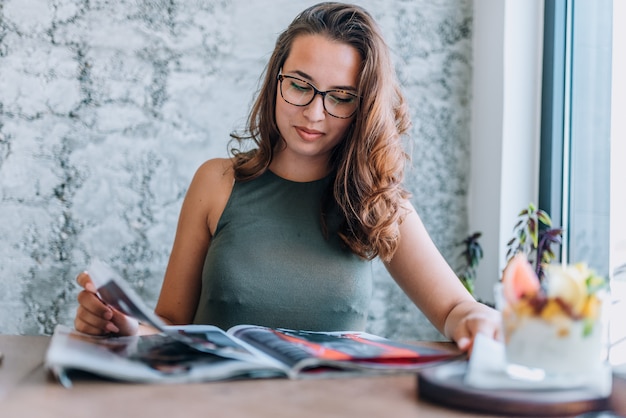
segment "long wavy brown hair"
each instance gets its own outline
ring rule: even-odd
[[[319,34],[354,47],[361,54],[362,62],[357,87],[360,98],[359,108],[345,138],[333,151],[330,163],[334,181],[322,205],[322,218],[329,201],[337,205],[344,219],[338,233],[344,243],[356,254],[365,259],[372,259],[377,256],[387,262],[392,258],[399,242],[399,226],[403,216],[402,203],[410,196],[402,184],[407,156],[402,145],[402,136],[411,126],[405,99],[400,91],[388,48],[376,23],[370,14],[359,6],[341,3],[327,2],[310,7],[298,15],[284,32],[278,37],[274,51],[267,65],[263,83],[249,115],[246,129],[243,134],[233,133],[232,138],[241,146],[250,140],[254,142],[251,152],[232,145],[231,150],[234,157],[235,180],[240,181],[252,180],[262,174],[269,166],[275,150],[281,139],[275,118],[275,110],[278,84],[277,76],[288,56],[294,39],[304,34]]]

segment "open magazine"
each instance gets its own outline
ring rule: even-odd
[[[336,376],[371,373],[378,374],[416,371],[424,367],[459,358],[464,355],[457,350],[437,347],[427,343],[402,343],[359,331],[321,332],[270,328],[252,325],[239,325],[227,330],[209,325],[168,326],[146,306],[125,281],[107,265],[95,260],[88,268],[102,300],[119,310],[155,328],[159,332],[151,335],[124,337],[99,337],[83,334],[63,325],[57,326],[46,354],[45,365],[65,386],[71,384],[69,372],[80,371],[115,380],[160,383],[209,381],[244,378],[298,378],[316,376]]]

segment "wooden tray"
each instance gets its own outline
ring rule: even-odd
[[[468,362],[462,361],[448,364],[420,371],[417,376],[418,382],[417,388],[420,398],[436,403],[462,410],[494,414],[524,416],[574,416],[588,412],[610,409],[609,397],[599,397],[590,390],[584,388],[551,390],[483,390],[468,386],[463,382]]]

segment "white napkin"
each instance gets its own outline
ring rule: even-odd
[[[525,368],[507,364],[504,345],[479,333],[475,338],[471,355],[465,376],[465,383],[470,386],[482,389],[516,389],[520,390],[539,389],[563,389],[588,388],[598,392],[599,396],[610,396],[612,385],[611,367],[607,364],[597,371],[592,373],[554,376],[546,374],[541,370]]]

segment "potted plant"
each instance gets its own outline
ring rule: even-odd
[[[476,270],[480,261],[483,257],[483,251],[479,241],[478,241],[482,234],[481,232],[474,232],[464,239],[459,245],[463,246],[463,250],[460,255],[460,257],[463,261],[462,265],[457,271],[457,275],[464,286],[474,297],[475,295],[475,288],[474,284],[476,279]]]
[[[511,260],[517,253],[521,252],[525,254],[529,261],[533,266],[535,273],[541,282],[544,277],[544,266],[557,258],[552,246],[561,244],[562,240],[563,228],[552,227],[552,221],[548,213],[538,208],[531,202],[527,208],[523,209],[518,215],[518,219],[513,230],[513,237],[507,244],[507,262]]]

